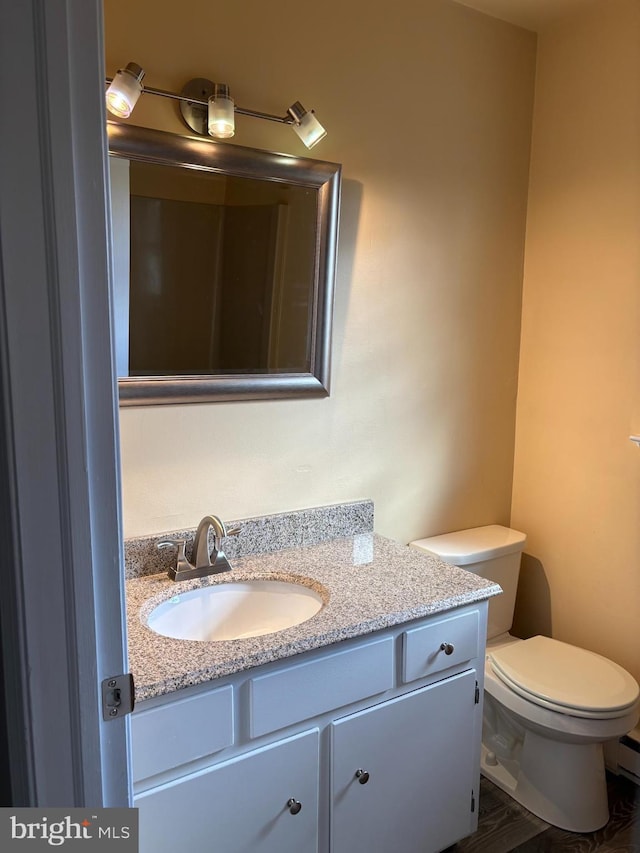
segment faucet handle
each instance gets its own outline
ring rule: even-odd
[[[186,545],[186,540],[182,539],[172,539],[160,541],[156,545],[157,549],[163,549],[171,547],[176,547],[178,550],[178,559],[182,555],[184,558],[184,554]]]
[[[176,567],[170,567],[168,571],[169,577],[174,580],[184,571],[192,570],[193,566],[188,561],[185,554],[186,540],[182,539],[171,539],[158,542],[156,546],[159,550],[171,547],[177,548],[177,562]]]
[[[237,536],[241,531],[241,527],[237,527],[229,529],[226,529],[225,534],[225,536]]]

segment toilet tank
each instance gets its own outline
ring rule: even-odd
[[[526,535],[518,531],[498,525],[489,525],[421,539],[410,543],[410,547],[432,554],[446,562],[498,583],[503,590],[503,595],[490,599],[487,637],[491,639],[509,631],[512,625],[522,552],[526,541]]]

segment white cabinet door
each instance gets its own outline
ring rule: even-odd
[[[331,853],[350,853],[357,850],[382,851],[396,853],[436,853],[472,831],[475,821],[472,811],[472,791],[476,786],[476,736],[475,671],[471,670],[341,719],[332,724],[331,757],[332,800],[331,809]]]
[[[318,844],[318,804],[319,732],[314,729],[150,790],[137,797],[134,804],[139,810],[141,853],[255,853],[316,853]],[[290,799],[297,801],[302,808],[287,806]]]

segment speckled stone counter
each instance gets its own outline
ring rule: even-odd
[[[236,520],[226,520],[227,530],[237,529],[237,535],[226,537],[223,542],[224,552],[230,560],[254,554],[270,552],[293,547],[314,545],[326,540],[373,531],[374,507],[372,500],[360,500]],[[157,544],[160,539],[186,540],[186,557],[190,558],[195,529],[168,531],[161,536],[155,534],[125,540],[125,577],[130,578],[167,571],[171,564],[175,565],[175,550],[158,550]],[[209,531],[209,549],[213,548],[213,532]]]
[[[358,534],[313,545],[232,559],[233,571],[199,580],[175,583],[162,574],[132,578],[126,583],[129,658],[136,685],[136,700],[140,701],[220,678],[246,669],[422,617],[488,598],[501,592],[500,587],[492,582],[372,533]],[[293,581],[313,588],[323,596],[324,604],[318,614],[297,626],[262,636],[237,640],[208,642],[178,640],[161,636],[147,627],[146,618],[157,604],[184,591],[206,585],[266,577],[276,580]]]

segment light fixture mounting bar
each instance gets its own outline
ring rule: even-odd
[[[251,117],[263,119],[286,124],[294,124],[293,120],[289,115],[283,116],[278,116],[271,114],[253,110],[236,106],[235,111],[240,114]]]
[[[143,85],[144,69],[135,63],[129,63],[125,68],[118,71],[114,78],[107,77],[106,104],[108,110],[121,118],[128,119],[142,92],[177,101],[184,121],[187,126],[201,136],[209,135],[217,139],[228,139],[235,135],[235,113],[290,126],[307,148],[312,148],[326,136],[326,130],[320,123],[312,110],[306,110],[299,101],[294,102],[283,116],[237,106],[227,84],[215,82],[205,78],[194,78],[186,82],[180,93]]]
[[[150,94],[175,100],[180,102],[194,104],[207,108],[209,101],[192,97],[185,97],[184,95],[145,85],[143,90],[145,94]],[[234,111],[238,114],[261,119],[287,124],[293,124],[295,120],[289,115],[279,116],[263,112],[240,107],[235,104]],[[106,77],[105,81],[107,85],[111,83],[113,78]]]

